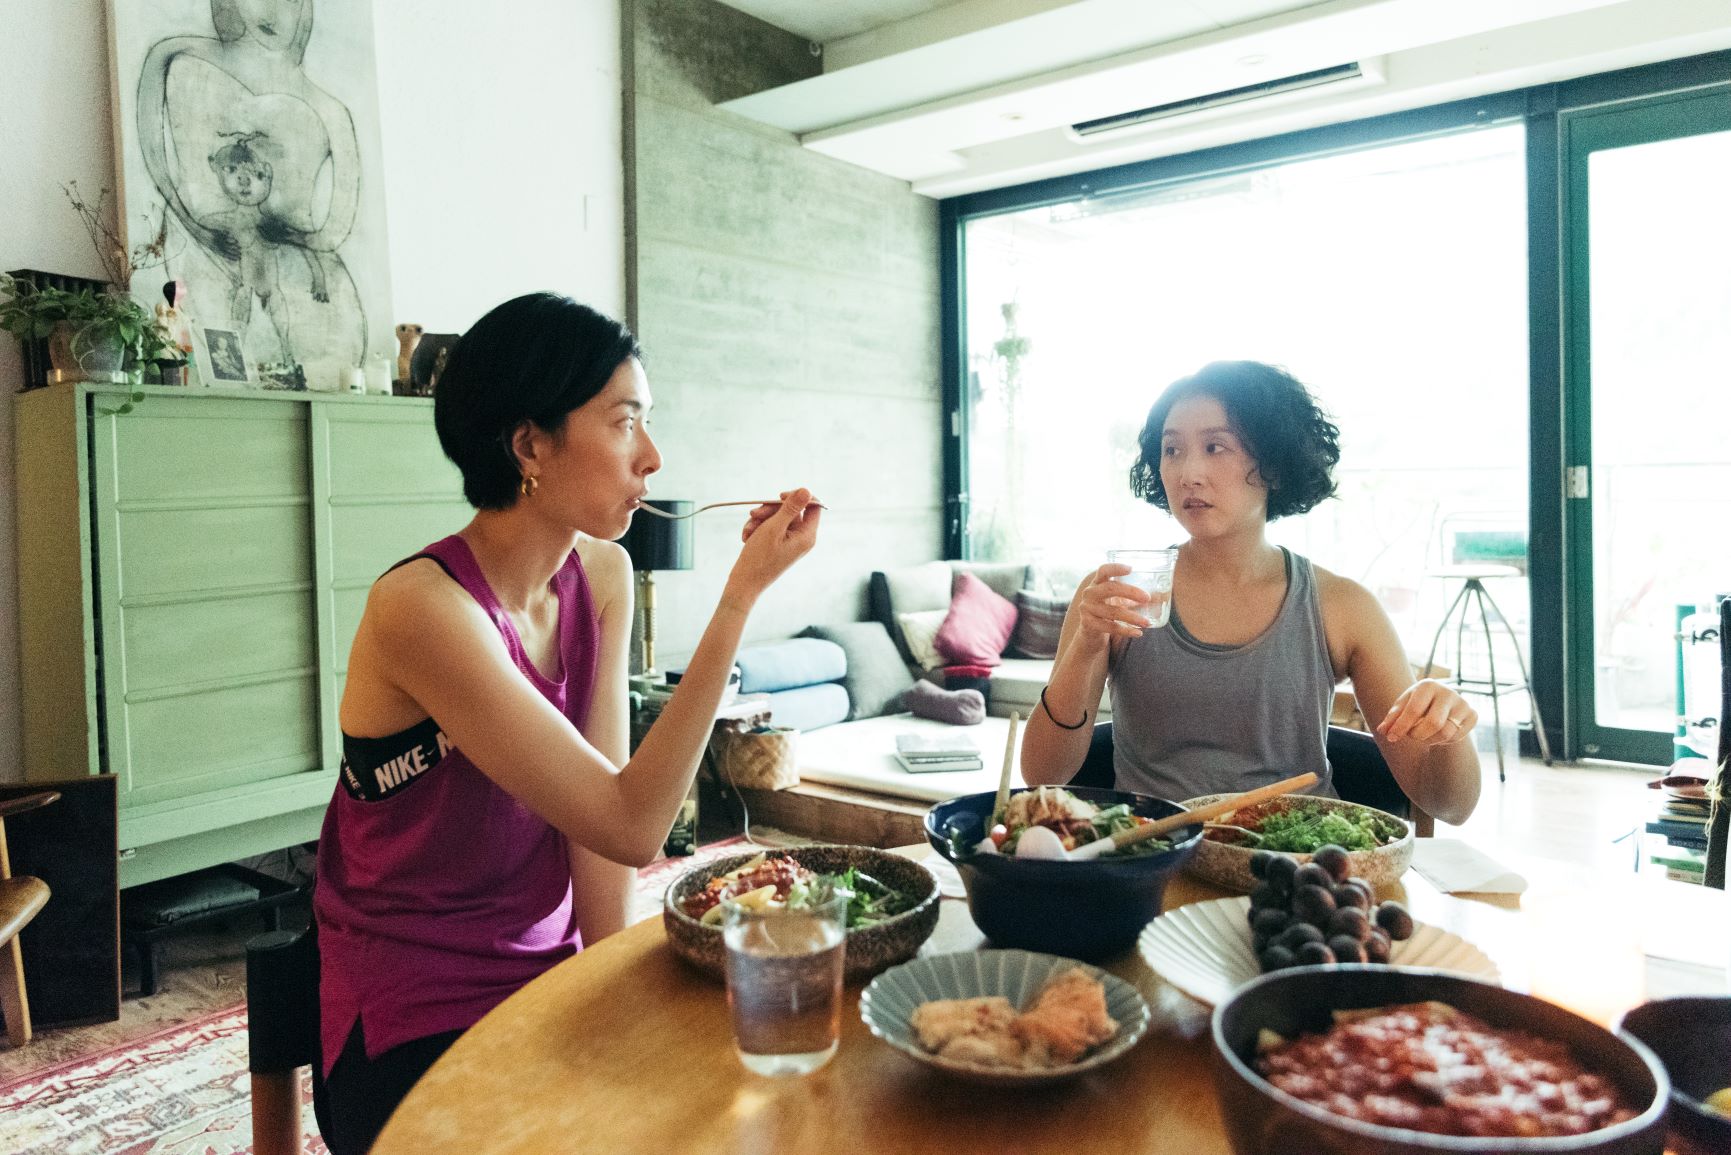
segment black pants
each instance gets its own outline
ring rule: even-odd
[[[426,1071],[463,1032],[459,1030],[423,1037],[397,1046],[372,1059],[367,1059],[362,1026],[358,1018],[327,1080],[322,1077],[322,1057],[313,1070],[313,1103],[319,1128],[331,1155],[365,1155],[397,1105]]]

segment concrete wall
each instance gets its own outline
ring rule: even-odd
[[[489,306],[523,291],[546,288],[567,292],[613,314],[624,312],[623,177],[620,156],[621,82],[619,0],[516,0],[489,6],[462,0],[374,0],[394,319],[422,322],[431,330],[462,330]],[[59,185],[74,178],[86,195],[115,185],[105,5],[101,0],[25,0],[4,5],[0,28],[7,66],[0,70],[0,269],[36,268],[87,276],[102,275],[96,257]],[[0,396],[0,780],[20,781],[12,407]],[[22,373],[11,337],[0,336],[0,395],[12,392]]]
[[[627,230],[632,322],[643,342],[655,406],[653,425],[666,465],[651,483],[654,496],[708,501],[773,496],[783,489],[807,484],[829,505],[818,549],[774,588],[752,620],[750,638],[786,637],[809,624],[860,619],[870,570],[942,556],[937,203],[911,193],[907,185],[801,149],[792,136],[715,109],[714,102],[821,71],[806,42],[710,0],[625,0]],[[740,516],[721,511],[698,518],[695,571],[658,575],[657,664],[677,664],[697,641],[737,551]]]

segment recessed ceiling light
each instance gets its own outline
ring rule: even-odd
[[[1006,112],[1001,114],[1001,119],[1008,122],[1018,122],[1024,119],[1023,113],[1015,112]]]
[[[1254,53],[1238,58],[1236,62],[1237,66],[1248,68],[1257,66],[1266,63],[1268,58],[1265,54],[1258,53]]]

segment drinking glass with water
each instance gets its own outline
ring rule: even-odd
[[[834,1055],[838,1046],[848,896],[827,889],[814,893],[808,905],[800,908],[748,908],[731,902],[724,905],[723,925],[727,993],[738,1054],[748,1070],[768,1076],[805,1075],[822,1068]]]
[[[1108,552],[1108,562],[1130,566],[1131,572],[1116,579],[1141,589],[1150,595],[1150,603],[1142,610],[1154,628],[1164,627],[1169,621],[1174,568],[1178,552],[1176,548],[1150,550],[1134,549],[1112,550]]]

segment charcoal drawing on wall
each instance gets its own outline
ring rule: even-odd
[[[190,311],[199,323],[238,331],[253,362],[299,362],[312,382],[334,382],[342,368],[392,347],[371,4],[365,0],[325,3],[315,15],[313,0],[163,0],[145,4],[110,0],[109,21],[116,72],[116,131],[122,177],[122,223],[166,210],[170,221],[169,272],[190,285]],[[133,291],[148,297],[158,286],[139,283]],[[162,280],[160,268],[143,276]]]

